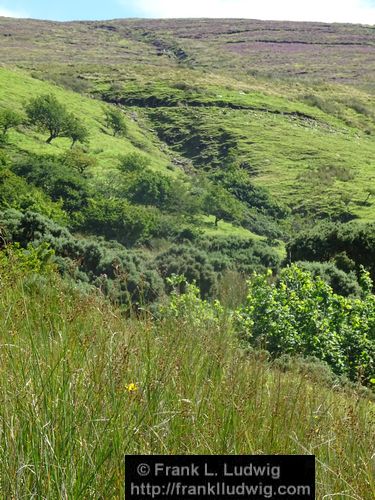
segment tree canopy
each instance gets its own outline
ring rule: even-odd
[[[59,102],[57,98],[52,94],[47,94],[38,96],[30,100],[25,109],[30,123],[44,131],[48,131],[49,135],[46,141],[49,145],[55,139],[59,137],[68,137],[72,139],[72,147],[77,141],[86,143],[88,136],[88,130],[81,121],[71,113],[69,113],[65,105]]]
[[[123,114],[120,109],[115,108],[111,108],[105,110],[106,125],[112,132],[114,136],[124,136],[127,131],[127,126]]]

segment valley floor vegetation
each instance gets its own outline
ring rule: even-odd
[[[0,409],[0,491],[3,498],[121,498],[123,494],[123,455],[127,454],[315,454],[317,461],[317,498],[332,497],[367,499],[373,497],[375,490],[372,457],[374,441],[374,403],[369,395],[349,385],[340,385],[327,367],[317,362],[287,356],[273,363],[265,351],[245,349],[236,335],[230,311],[219,304],[202,300],[196,287],[188,285],[183,292],[178,291],[184,279],[172,278],[173,291],[168,302],[162,304],[159,317],[145,312],[126,319],[121,311],[108,303],[100,292],[85,293],[59,276],[44,255],[19,254],[16,249],[1,261],[0,299],[1,361],[0,393],[2,403]]]

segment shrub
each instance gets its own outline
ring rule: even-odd
[[[272,199],[267,191],[263,188],[254,185],[247,171],[240,167],[232,164],[230,167],[224,170],[220,170],[212,176],[213,180],[220,183],[224,187],[240,201],[247,205],[251,209],[257,209],[271,217],[279,219],[285,218],[288,214],[288,209]]]
[[[184,276],[171,275],[167,280],[167,284],[172,288],[167,305],[163,305],[159,308],[159,312],[161,319],[166,320],[170,318],[176,319],[183,321],[191,322],[195,328],[211,328],[219,326],[224,312],[223,308],[217,300],[211,303],[201,299],[199,288],[193,283],[188,283]]]
[[[127,131],[127,126],[123,114],[121,110],[117,108],[111,107],[110,109],[106,109],[105,112],[106,125],[112,132],[114,136],[124,136]]]
[[[361,265],[370,271],[373,280],[375,276],[375,224],[368,224],[358,223],[353,221],[345,224],[335,223],[323,223],[315,225],[313,228],[302,231],[295,236],[287,245],[287,251],[292,261],[318,261],[322,262],[332,260],[336,260],[336,266],[344,265],[343,270],[347,272],[348,266],[355,269],[359,275]]]
[[[89,195],[87,185],[85,181],[78,173],[69,168],[65,160],[62,161],[53,157],[45,157],[29,156],[23,159],[13,166],[13,171],[31,183],[43,189],[44,192],[48,194],[53,201],[62,201],[63,207],[67,212],[72,213],[82,210],[87,204]]]
[[[356,275],[353,271],[346,272],[339,268],[332,262],[306,262],[300,261],[295,263],[300,268],[309,272],[314,278],[320,276],[327,283],[331,286],[334,292],[344,296],[360,296],[361,290]]]
[[[9,130],[18,126],[23,122],[23,118],[20,114],[13,110],[5,108],[7,109],[0,109],[0,128],[2,139],[5,140]]]
[[[20,210],[31,210],[44,215],[62,223],[67,222],[67,215],[62,208],[61,201],[53,202],[50,197],[41,190],[29,184],[23,179],[7,169],[0,169],[0,209],[6,209],[11,207]]]
[[[328,363],[336,374],[348,376],[352,381],[361,380],[368,384],[375,370],[375,296],[371,294],[372,283],[368,274],[362,270],[360,285],[362,289],[362,299],[347,298],[334,293],[331,287],[319,277],[313,279],[311,274],[294,265],[283,270],[275,283],[271,278],[272,273],[254,276],[249,282],[249,290],[246,305],[238,309],[236,315],[236,326],[241,333],[253,346],[265,348],[276,357],[285,354],[297,354],[314,357]]]
[[[97,162],[96,158],[88,154],[80,147],[77,146],[66,152],[66,153],[62,158],[62,163],[72,169],[76,170],[80,175],[85,175],[87,171],[96,166]]]
[[[179,275],[184,276],[189,283],[195,283],[198,287],[203,298],[207,297],[211,297],[217,293],[217,274],[214,269],[209,255],[202,250],[200,250],[191,245],[174,245],[169,249],[158,256],[155,261],[156,266],[163,278],[166,279],[174,275]]]
[[[161,174],[153,172],[149,170],[144,170],[132,176],[127,180],[126,193],[127,198],[133,203],[147,205],[153,205],[159,208],[165,208],[169,205],[169,201],[173,190],[172,181],[167,177]]]
[[[269,247],[266,243],[249,238],[233,236],[227,237],[208,237],[202,238],[198,245],[210,254],[214,258],[218,261],[223,261],[227,260],[230,268],[248,275],[254,272],[261,272],[267,268],[271,268],[275,273],[278,269],[280,264],[280,259],[276,251]]]
[[[125,173],[140,172],[146,169],[150,165],[150,161],[148,157],[144,155],[135,152],[133,153],[129,153],[125,155],[120,158],[119,170]]]
[[[154,210],[144,207],[132,205],[126,201],[113,198],[98,198],[94,199],[90,199],[87,207],[82,211],[83,221],[80,225],[81,229],[88,232],[104,236],[109,239],[114,239],[127,246],[131,246],[140,241],[143,241],[149,237],[153,229],[157,223],[158,214]]]
[[[14,271],[27,272],[41,274],[49,274],[54,268],[52,261],[54,251],[50,249],[48,244],[44,243],[38,246],[35,246],[30,243],[23,249],[18,242],[8,245],[0,251],[0,277],[11,268]]]
[[[94,239],[76,238],[65,228],[38,214],[31,212],[22,213],[14,210],[8,210],[0,213],[0,226],[4,231],[4,235],[8,241],[15,242],[25,249],[33,247],[53,249],[54,255],[53,261],[62,275],[68,276],[77,282],[96,286],[113,301],[128,308],[135,308],[154,301],[164,293],[164,286],[161,278],[145,255],[138,252],[126,249],[117,242],[108,242],[98,237]]]

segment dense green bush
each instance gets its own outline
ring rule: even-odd
[[[230,270],[236,271],[244,275],[248,275],[255,271],[263,271],[267,268],[272,268],[276,272],[280,263],[280,259],[275,251],[262,242],[257,242],[251,239],[235,237],[205,237],[186,228],[184,232],[176,237],[176,244],[158,255],[155,261],[160,274],[165,278],[175,275],[183,275],[189,283],[195,282],[200,289],[202,297],[211,297],[219,295],[218,284],[223,274]]]
[[[157,256],[155,263],[162,277],[165,279],[174,275],[181,275],[185,277],[189,283],[195,282],[199,288],[202,297],[211,297],[217,292],[218,276],[210,257],[204,250],[201,250],[192,245],[185,244],[183,245],[173,245],[171,248]]]
[[[354,296],[360,296],[361,290],[355,272],[352,271],[346,272],[339,268],[332,262],[308,262],[300,261],[295,264],[301,268],[311,273],[315,277],[319,276],[324,279],[324,281],[330,285],[335,293],[345,296],[353,295]]]
[[[281,239],[285,239],[285,232],[282,221],[274,218],[268,215],[259,209],[253,208],[246,211],[241,221],[241,226],[256,234],[264,236],[272,240]]]
[[[312,356],[328,363],[336,374],[348,376],[352,380],[360,380],[368,384],[374,374],[375,364],[375,296],[371,293],[372,281],[366,272],[362,271],[360,283],[362,298],[348,298],[335,294],[330,286],[319,277],[313,278],[311,274],[294,265],[283,270],[276,282],[272,279],[272,273],[256,275],[249,281],[249,290],[246,305],[238,309],[236,315],[236,327],[253,346],[266,349],[276,357],[285,354],[299,354],[305,356]]]
[[[119,170],[124,173],[128,174],[134,172],[141,172],[149,167],[150,163],[149,158],[144,155],[134,152],[122,156],[120,159]]]
[[[47,274],[53,271],[54,267],[52,262],[54,253],[46,243],[38,246],[35,246],[30,243],[24,248],[21,247],[19,243],[7,244],[0,252],[0,281],[4,274],[9,274],[9,269],[12,268],[12,271],[17,271],[29,273]]]
[[[193,283],[187,282],[185,276],[179,276],[173,275],[166,280],[171,290],[167,304],[162,304],[158,311],[161,320],[166,321],[172,319],[179,319],[183,321],[191,321],[195,328],[212,328],[219,327],[223,319],[224,309],[218,301],[209,302],[201,299],[199,288]]]
[[[37,212],[62,223],[67,222],[67,215],[62,208],[61,201],[53,202],[50,197],[41,190],[29,184],[23,179],[7,169],[0,167],[0,209],[7,209],[11,207],[15,209],[24,210],[30,210]]]
[[[153,302],[163,294],[164,288],[162,280],[147,257],[139,252],[126,249],[117,242],[108,242],[101,238],[76,238],[67,229],[40,215],[33,212],[20,212],[12,209],[0,212],[0,228],[3,228],[6,239],[11,242],[16,242],[24,248],[29,248],[30,243],[35,247],[46,245],[55,252],[54,261],[62,274],[70,277],[76,281],[94,285],[100,289],[114,301],[127,306]]]
[[[269,268],[273,269],[276,273],[280,264],[280,258],[275,250],[265,243],[261,241],[257,241],[253,239],[233,236],[227,237],[204,237],[197,244],[210,254],[211,258],[218,262],[227,263],[224,267],[234,269],[244,274],[249,275],[255,271],[259,272]]]
[[[214,183],[223,187],[243,205],[241,221],[241,225],[253,232],[275,239],[283,237],[283,232],[280,222],[288,216],[289,210],[271,198],[265,189],[254,185],[247,170],[233,163],[228,168],[219,170],[210,176]]]
[[[299,233],[291,240],[287,246],[287,251],[289,256],[292,261],[318,261],[322,262],[331,260],[335,261],[337,266],[343,270],[347,271],[355,269],[359,275],[360,266],[362,265],[370,271],[372,279],[375,280],[375,224],[364,224],[353,221],[345,224],[335,223],[323,223],[316,225],[312,228]]]
[[[95,157],[89,154],[81,147],[76,146],[69,150],[62,156],[61,161],[64,165],[71,169],[75,170],[82,175],[87,176],[88,171],[97,165],[97,161]]]
[[[127,179],[126,196],[130,201],[137,204],[152,205],[162,209],[168,207],[170,199],[172,198],[173,186],[171,179],[161,174],[151,171],[147,169]]]
[[[42,189],[54,201],[62,201],[63,209],[70,213],[78,212],[87,206],[89,194],[87,183],[78,172],[69,166],[65,161],[54,157],[39,157],[30,155],[21,159],[14,165],[13,170],[17,175],[22,177],[32,184]]]
[[[104,236],[109,239],[114,239],[126,246],[131,246],[148,238],[157,224],[158,214],[156,210],[147,207],[131,205],[128,201],[113,198],[97,198],[89,200],[88,206],[82,212],[82,221],[79,226],[80,229],[90,233]]]
[[[121,173],[116,179],[116,184],[115,188],[112,181],[111,192],[118,197],[125,198],[134,203],[145,205],[152,205],[168,213],[196,214],[201,207],[201,199],[192,192],[192,187],[187,183],[179,179],[172,178],[150,168],[150,161],[146,156],[136,153],[129,153],[121,158],[118,168]]]

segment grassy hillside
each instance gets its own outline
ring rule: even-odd
[[[54,89],[76,110],[79,103],[83,115],[87,115],[93,132],[92,140],[103,168],[109,166],[117,153],[137,147],[152,155],[154,165],[161,168],[171,162],[166,155],[165,143],[197,166],[214,167],[222,159],[215,157],[222,131],[229,132],[232,157],[250,164],[254,183],[269,190],[270,194],[300,215],[320,212],[326,215],[336,211],[338,206],[349,208],[353,216],[369,222],[374,214],[373,204],[364,203],[367,197],[366,189],[373,181],[374,132],[375,102],[371,81],[374,74],[375,52],[372,27],[336,24],[211,20],[191,21],[125,21],[58,23],[35,21],[16,21],[3,18],[0,25],[4,43],[0,49],[3,65],[23,67],[37,78],[48,79],[81,92],[112,102],[122,102],[128,111],[130,131],[129,139],[120,143],[100,133],[100,106]],[[18,101],[28,92],[19,75],[8,98]],[[194,133],[199,134],[203,151],[198,152],[185,140]],[[27,84],[34,91],[51,88],[30,79]],[[4,74],[2,84],[9,85]],[[51,39],[57,40],[52,50]]]
[[[123,457],[125,453],[208,454],[315,454],[317,458],[317,498],[339,497],[366,500],[375,497],[373,472],[375,355],[375,79],[374,26],[222,20],[124,20],[68,23],[0,18],[0,349],[0,498],[121,498],[123,491]],[[30,102],[56,123],[60,133],[48,144],[49,128],[30,109]],[[78,124],[88,131],[88,140],[72,144],[71,128]],[[124,126],[117,136],[105,116],[110,110]]]
[[[97,163],[87,172],[92,175],[92,182],[94,189],[97,182],[111,183],[112,176],[116,173],[120,158],[125,155],[135,153],[141,154],[147,158],[152,169],[170,177],[174,179],[179,178],[184,182],[190,182],[179,165],[184,162],[178,160],[180,156],[159,139],[142,114],[129,108],[124,108],[127,128],[126,137],[114,137],[105,125],[105,111],[108,105],[59,86],[50,82],[45,82],[30,76],[27,72],[10,70],[3,68],[0,71],[0,105],[24,113],[24,107],[32,97],[38,95],[53,94],[62,102],[77,116],[82,119],[89,132],[89,150]],[[50,144],[46,144],[46,134],[27,126],[23,126],[11,132],[10,137],[5,146],[10,153],[19,152],[44,156],[61,156],[69,150],[70,140],[66,138],[59,138]],[[229,233],[246,237],[258,237],[246,229],[229,225],[224,222],[219,229],[213,228],[208,223],[208,232],[219,235]],[[206,224],[202,221],[202,230],[206,232]]]
[[[127,136],[120,139],[112,135],[105,127],[104,105],[97,101],[60,87],[56,85],[33,78],[27,73],[23,71],[12,72],[2,67],[0,71],[0,105],[23,111],[23,107],[33,96],[52,93],[73,112],[82,119],[89,129],[90,134],[89,138],[92,151],[97,158],[100,166],[95,174],[100,175],[100,170],[112,169],[118,162],[119,156],[132,152],[141,150],[145,155],[150,157],[155,168],[165,169],[169,162],[168,156],[162,153],[155,143],[153,136],[138,125],[128,112],[126,119],[128,130]],[[62,137],[50,144],[46,144],[46,135],[24,127],[20,130],[12,133],[11,142],[16,148],[27,152],[41,154],[60,154],[68,149],[70,145],[70,140]]]

